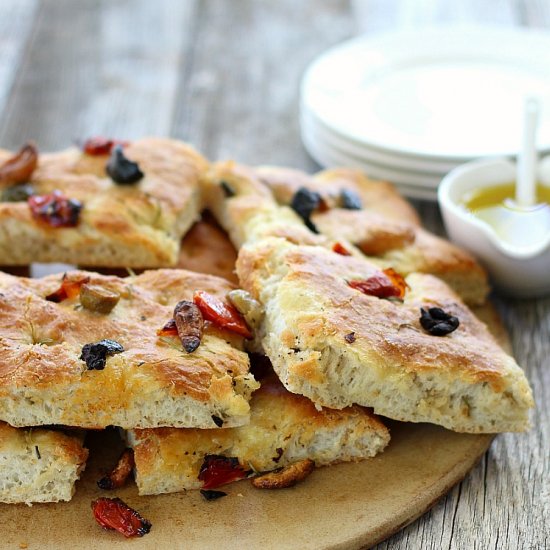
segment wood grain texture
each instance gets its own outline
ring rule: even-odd
[[[330,0],[325,2],[281,0],[233,0],[137,1],[4,0],[0,5],[0,146],[17,147],[24,139],[35,138],[44,150],[65,146],[74,138],[99,133],[131,138],[143,134],[170,134],[193,142],[212,158],[232,157],[245,162],[281,164],[309,170],[317,168],[300,144],[298,117],[299,78],[307,63],[324,49],[359,32],[372,32],[449,22],[476,22],[550,29],[550,4],[545,0]],[[376,547],[380,549],[550,549],[550,299],[518,301],[496,295],[498,307],[512,336],[516,357],[527,373],[534,390],[537,407],[533,415],[533,429],[525,435],[500,434],[477,467],[426,515]],[[439,233],[443,231],[438,210],[433,203],[416,202],[427,226]]]

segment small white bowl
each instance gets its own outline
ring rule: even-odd
[[[465,195],[474,190],[516,181],[516,165],[505,157],[474,161],[457,167],[444,177],[438,189],[438,199],[447,231],[453,241],[473,254],[485,265],[496,286],[511,295],[522,297],[535,297],[550,293],[550,234],[541,242],[529,247],[514,246],[501,240],[492,227],[472,214],[461,204]]]

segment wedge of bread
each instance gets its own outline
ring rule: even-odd
[[[214,455],[237,459],[243,470],[252,473],[271,471],[305,459],[312,459],[318,467],[339,462],[361,460],[374,456],[383,450],[389,442],[389,432],[378,419],[366,409],[356,406],[346,408],[342,410],[318,409],[307,398],[289,393],[274,375],[262,380],[261,388],[254,393],[251,402],[251,419],[248,425],[236,428],[207,430],[166,428],[128,431],[128,439],[134,451],[136,470],[136,480],[140,494],[155,494],[202,488],[203,482],[198,477],[206,456]]]
[[[476,433],[525,430],[528,425],[528,412],[533,403],[529,385],[520,367],[498,345],[486,328],[445,283],[433,276],[414,273],[405,278],[408,286],[402,301],[385,299],[363,293],[350,283],[384,277],[378,266],[364,258],[341,255],[321,247],[296,245],[279,238],[268,238],[243,246],[238,254],[237,271],[241,284],[265,309],[260,336],[265,351],[282,381],[289,391],[307,396],[320,406],[342,408],[356,403],[373,408],[375,413],[403,421],[436,423],[456,431]],[[421,309],[440,308],[446,313],[458,318],[460,324],[456,330],[444,336],[431,335],[420,323]]]
[[[0,421],[0,503],[25,503],[29,505],[33,503],[69,501],[74,493],[76,481],[85,467],[88,451],[82,445],[83,433],[68,434],[61,431],[49,429],[24,429],[14,428]]]
[[[35,262],[59,262],[91,266],[114,267],[166,267],[176,265],[181,237],[200,216],[200,200],[199,177],[207,168],[207,162],[188,145],[174,140],[157,138],[145,138],[126,145],[123,150],[127,158],[137,163],[144,177],[132,183],[118,184],[105,172],[109,154],[92,156],[75,149],[59,153],[40,155],[30,181],[30,188],[35,198],[10,201],[5,194],[12,183],[0,181],[0,260],[5,265],[25,265]],[[66,199],[78,201],[80,210],[69,226],[53,226],[31,209],[30,202],[38,197],[50,197],[57,191]],[[0,165],[11,157],[3,150],[0,154]],[[57,207],[52,203],[49,209],[60,208],[63,199],[56,199]]]
[[[185,351],[177,334],[160,335],[156,332],[173,318],[175,304],[182,300],[193,300],[194,291],[202,290],[224,302],[233,285],[217,277],[179,270],[155,270],[131,277],[122,278],[81,271],[70,272],[64,277],[54,275],[39,279],[26,279],[0,273],[0,418],[15,426],[57,424],[93,428],[115,425],[127,428],[169,426],[210,428],[217,426],[213,417],[222,418],[228,427],[248,423],[250,394],[258,386],[249,372],[249,358],[243,350],[243,336],[206,322],[200,346],[190,354]],[[106,340],[115,341],[114,352],[103,353],[103,364],[96,367],[85,361],[84,346]],[[117,301],[108,312],[89,304],[85,289],[93,288],[93,295],[115,296]],[[59,297],[59,290],[68,286],[77,287],[75,296]]]
[[[311,219],[320,232],[335,240],[346,239],[353,243],[366,255],[383,267],[390,267],[405,275],[415,272],[428,273],[438,276],[448,284],[468,303],[474,305],[484,303],[489,290],[486,272],[469,253],[423,229],[413,208],[390,183],[371,180],[360,171],[348,169],[325,170],[313,176],[294,170],[272,167],[261,167],[256,170],[258,176],[273,192],[279,202],[285,205],[290,204],[298,189],[305,188],[318,193],[322,199],[324,207],[313,212]],[[346,203],[346,195],[358,198],[357,204]]]

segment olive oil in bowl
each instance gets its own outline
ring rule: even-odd
[[[536,205],[528,207],[520,207],[515,200],[515,183],[509,183],[473,190],[463,198],[463,206],[474,216],[491,226],[500,239],[515,247],[527,248],[535,246],[543,242],[550,234],[550,187],[538,184]]]

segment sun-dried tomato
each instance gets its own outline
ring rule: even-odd
[[[97,481],[97,484],[100,489],[111,490],[122,487],[130,476],[135,465],[133,450],[127,447],[122,453],[112,471]]]
[[[81,279],[68,279],[65,274],[63,277],[60,287],[55,291],[45,297],[46,300],[58,303],[66,299],[71,299],[79,296],[82,285],[88,283],[90,279],[88,276]]]
[[[375,275],[365,280],[356,280],[348,281],[349,286],[367,295],[375,296],[379,298],[394,298],[403,299],[408,286],[403,277],[389,267],[388,269],[383,270],[379,275]]]
[[[252,334],[244,319],[237,310],[233,306],[222,301],[216,297],[204,291],[195,291],[193,298],[193,302],[197,305],[201,312],[204,319],[209,321],[221,328],[229,330],[247,338],[252,338]]]
[[[237,458],[233,457],[227,457],[219,455],[206,455],[199,472],[198,479],[203,482],[202,489],[213,489],[227,483],[242,479],[248,476],[248,472],[241,466]]]
[[[107,498],[103,497],[91,502],[94,517],[98,524],[105,529],[117,531],[128,538],[137,536],[141,537],[150,532],[152,526],[151,522],[144,518],[135,510],[131,508],[119,498]]]
[[[351,256],[351,254],[341,243],[337,242],[333,245],[332,250],[337,253],[344,256]]]
[[[22,147],[18,153],[7,160],[0,167],[0,183],[15,184],[27,182],[31,177],[38,164],[38,151],[36,147],[33,143],[27,143]]]
[[[178,335],[178,331],[176,323],[174,319],[173,318],[166,322],[166,323],[162,328],[157,330],[157,335],[162,336],[174,336]]]
[[[82,147],[83,152],[89,155],[96,156],[109,155],[114,145],[119,145],[124,146],[128,145],[128,142],[120,140],[115,139],[111,139],[100,136],[96,136],[88,139],[85,141]]]
[[[53,227],[74,227],[78,225],[80,213],[83,207],[82,203],[78,200],[65,197],[60,191],[56,190],[50,194],[44,195],[34,195],[28,198],[28,204],[34,218]]]
[[[174,318],[178,333],[184,349],[187,353],[192,353],[199,347],[202,337],[204,321],[201,311],[195,303],[186,300],[182,300],[175,306],[174,313]]]

